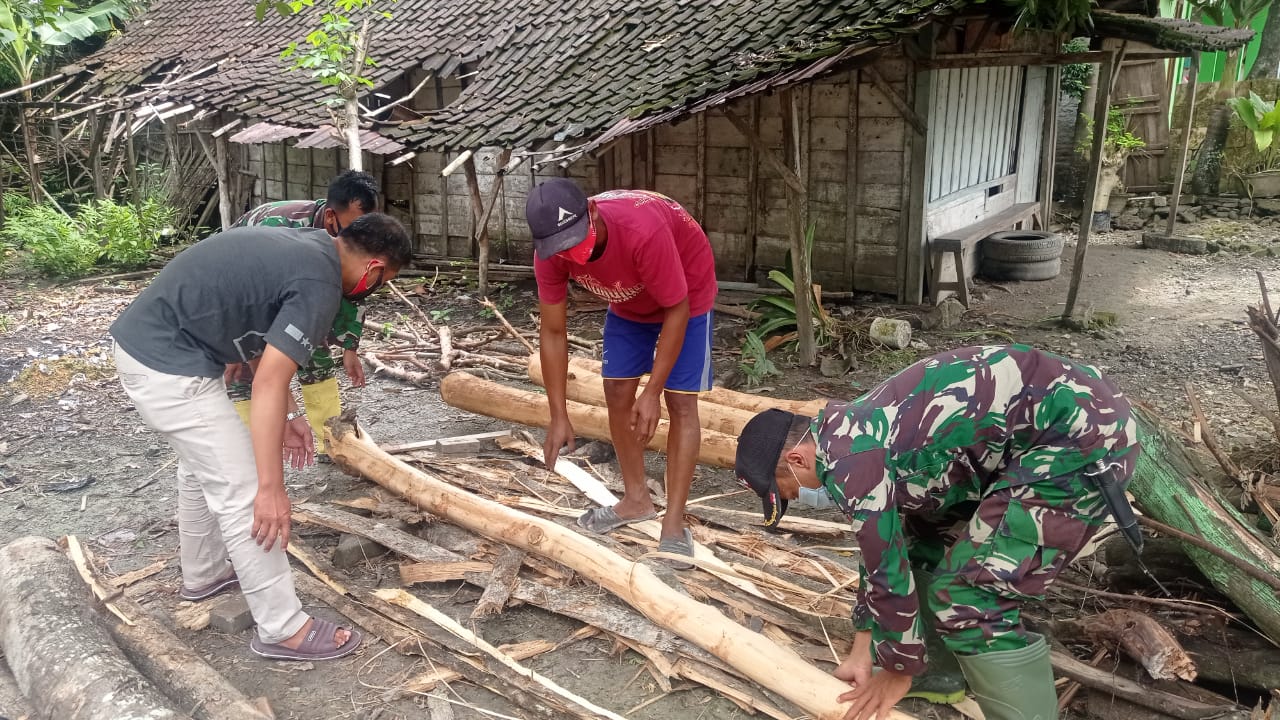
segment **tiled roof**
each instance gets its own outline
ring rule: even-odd
[[[370,53],[379,63],[368,73],[380,88],[418,66],[441,77],[459,76],[464,86],[460,96],[446,107],[409,122],[383,125],[374,129],[409,148],[462,150],[491,145],[524,148],[546,141],[563,142],[578,151],[657,122],[771,86],[804,80],[855,54],[895,41],[932,18],[971,4],[969,0],[497,0],[387,0],[391,18],[373,20]],[[72,99],[129,98],[132,104],[163,101],[179,107],[230,112],[256,132],[329,135],[330,112],[319,100],[332,95],[301,72],[287,70],[278,53],[287,42],[301,39],[315,23],[313,17],[269,15],[256,23],[250,1],[215,3],[210,0],[155,0],[145,15],[83,64],[94,73]],[[1098,34],[1142,40],[1171,49],[1216,49],[1244,42],[1239,31],[1099,11],[1094,14]],[[255,135],[243,129],[236,139]]]
[[[683,108],[705,97],[799,65],[807,65],[850,49],[892,43],[903,33],[958,4],[957,0],[926,2],[919,0],[701,0],[697,3],[678,0],[593,0],[558,3],[552,16],[537,11],[543,3],[527,0],[504,21],[486,50],[475,53],[483,59],[462,95],[445,109],[391,131],[412,147],[464,149],[486,145],[527,146],[543,140],[570,141],[590,138],[629,119]],[[494,2],[457,2],[457,6],[488,6]]]
[[[597,134],[627,118],[679,108],[712,93],[858,46],[885,43],[962,0],[559,0],[400,0],[386,5],[393,17],[374,20],[370,53],[379,63],[369,74],[380,87],[418,66],[447,78],[467,65],[464,93],[447,108],[402,126],[384,126],[381,131],[410,147],[463,149],[489,145],[525,146],[544,140],[582,138]],[[83,64],[95,74],[76,96],[83,101],[129,95],[146,89],[146,97],[230,112],[253,122],[312,129],[330,123],[329,111],[318,102],[328,94],[302,72],[288,72],[278,53],[288,41],[300,39],[315,22],[307,18],[268,15],[261,24],[254,20],[251,2],[214,4],[206,0],[156,0],[145,15]],[[201,75],[173,81],[202,69]]]

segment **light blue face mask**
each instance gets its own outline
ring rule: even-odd
[[[833,507],[835,503],[826,487],[812,488],[807,488],[800,483],[793,468],[788,461],[788,466],[799,489],[798,497],[796,501],[796,505],[817,509]],[[793,449],[798,448],[806,438],[802,437]]]
[[[809,488],[801,486],[799,489],[799,494],[795,504],[811,508],[820,509],[834,507],[835,503],[830,494],[825,487],[815,488]]]

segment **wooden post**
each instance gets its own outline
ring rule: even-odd
[[[106,178],[103,171],[103,155],[101,151],[104,135],[105,123],[96,110],[89,113],[89,123],[91,130],[91,137],[89,147],[89,154],[92,170],[95,200],[107,197],[107,187]]]
[[[695,178],[695,219],[705,227],[706,219],[707,192],[706,185],[707,169],[706,165],[707,147],[706,112],[702,111],[696,114],[695,118],[696,128],[696,143],[695,153],[696,157]]]
[[[1070,288],[1062,317],[1063,321],[1070,320],[1073,315],[1081,281],[1084,274],[1088,238],[1090,233],[1095,205],[1094,195],[1100,178],[1102,158],[1106,134],[1109,105],[1118,63],[1117,51],[1109,51],[1101,66],[1096,80],[1097,92],[1093,116],[1093,138],[1087,182],[1083,198]]]
[[[859,98],[859,74],[855,68],[846,74],[849,90],[847,145],[846,150],[847,165],[845,194],[846,224],[844,274],[847,290],[852,290],[855,284],[858,244],[858,220],[860,200],[859,183],[859,131],[860,115],[858,106]]]
[[[1057,131],[1057,118],[1061,91],[1060,86],[1061,68],[1053,65],[1047,72],[1046,105],[1042,139],[1040,178],[1040,230],[1048,230],[1052,215],[1052,196],[1055,177],[1055,163]]]
[[[495,207],[499,204],[505,176],[504,171],[510,159],[512,149],[504,148],[500,154],[498,159],[488,202],[479,218],[475,237],[478,250],[477,256],[478,264],[478,293],[483,298],[488,297],[488,270],[490,250],[490,242],[488,232],[488,223]],[[471,181],[472,173],[468,172],[468,181]],[[478,192],[478,184],[474,191]]]
[[[466,182],[469,194],[469,203],[473,225],[470,235],[471,241],[471,257],[478,257],[479,251],[477,239],[478,235],[479,223],[483,215],[483,202],[478,181],[478,173],[474,161],[474,153],[465,158],[463,166]]]
[[[1179,162],[1178,166],[1175,171],[1175,180],[1169,204],[1169,212],[1166,229],[1166,234],[1170,236],[1174,234],[1179,203],[1183,186],[1188,156],[1191,131],[1195,109],[1197,93],[1197,78],[1199,67],[1199,52],[1193,51],[1191,55],[1189,93],[1186,118],[1184,124]]]
[[[747,213],[746,237],[744,243],[744,256],[743,279],[748,282],[754,282],[756,249],[760,206],[759,169],[760,155],[756,144],[748,141]],[[758,96],[753,96],[748,100],[749,110],[748,124],[751,134],[758,137],[760,124],[760,105]]]
[[[137,178],[136,167],[137,163],[135,143],[134,142],[133,133],[126,129],[126,154],[125,163],[126,175],[129,185],[129,197],[131,203],[137,201]]]
[[[282,162],[281,175],[281,197],[277,198],[272,198],[269,191],[265,193],[267,200],[279,200],[287,198],[288,192],[289,165],[288,158],[288,147],[286,141],[281,140],[280,145],[280,157]]]
[[[812,278],[810,261],[803,224],[803,213],[807,198],[803,186],[798,190],[787,182],[786,189],[793,270],[793,285],[796,313],[799,354],[799,361],[802,365],[811,366],[816,362],[816,350],[810,299],[812,295]],[[792,88],[786,88],[780,94],[784,149],[787,165],[799,182],[803,176],[802,150],[800,146],[799,113]]]
[[[932,98],[932,85],[935,73],[921,68],[913,63],[908,72],[907,83],[912,104],[898,110],[916,132],[907,132],[904,139],[905,151],[903,184],[906,188],[910,204],[906,216],[906,226],[902,236],[905,246],[901,248],[899,301],[911,304],[921,304],[924,299],[924,269],[927,264],[927,234],[926,211],[929,200],[929,145],[932,140],[928,131],[928,120]],[[870,64],[866,69],[881,92],[891,97],[898,95]],[[932,54],[932,36],[928,35],[927,45],[921,51],[927,56]],[[966,277],[959,277],[961,283],[967,282]]]

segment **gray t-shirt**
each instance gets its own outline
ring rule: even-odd
[[[184,376],[219,377],[228,363],[247,362],[261,355],[269,344],[305,367],[315,346],[325,341],[339,308],[342,293],[339,255],[332,239],[324,229],[255,226],[231,229],[209,237],[177,255],[111,326],[110,333],[127,353],[155,371]]]

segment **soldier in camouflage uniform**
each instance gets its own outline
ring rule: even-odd
[[[344,297],[327,342],[316,347],[307,366],[298,368],[297,377],[302,389],[305,412],[314,433],[317,452],[323,453],[323,424],[328,418],[339,414],[341,409],[336,374],[337,364],[329,349],[332,344],[343,347],[342,363],[354,387],[364,386],[364,373],[357,352],[363,329],[364,307]],[[282,201],[263,204],[242,216],[233,226],[323,227],[335,237],[356,218],[376,209],[379,192],[375,179],[366,172],[346,171],[331,181],[325,199],[310,201]],[[247,424],[252,373],[246,364],[227,373],[228,393]]]
[[[823,488],[850,518],[861,552],[853,650],[835,674],[856,687],[839,699],[852,702],[847,719],[879,717],[906,695],[914,677],[926,672],[928,619],[950,653],[954,653],[988,720],[1056,719],[1056,699],[1046,640],[1026,630],[1019,615],[1023,601],[1043,598],[1048,586],[1102,525],[1107,508],[1091,476],[1108,471],[1123,484],[1130,477],[1139,452],[1129,401],[1095,368],[1021,345],[959,349],[916,362],[853,402],[832,402],[813,420],[774,409],[752,418],[739,438],[736,471],[740,481],[763,497],[767,527],[776,528],[789,502],[810,489]],[[917,588],[912,566],[934,573],[926,587]],[[873,662],[883,670],[872,675]]]

